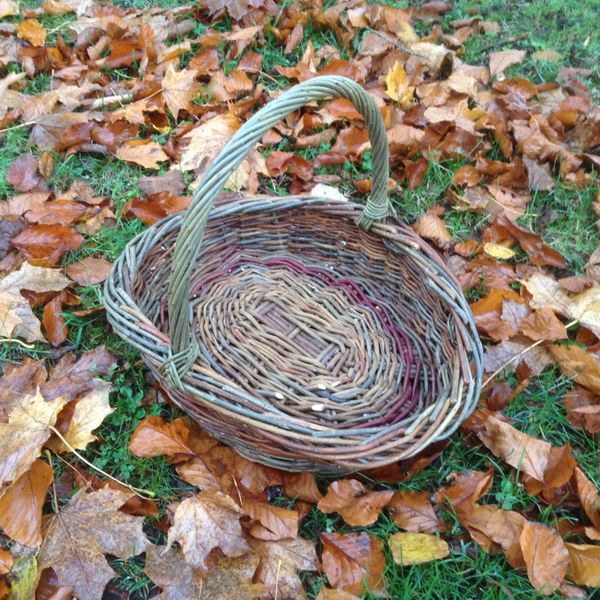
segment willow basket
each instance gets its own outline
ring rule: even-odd
[[[280,95],[244,124],[208,169],[187,213],[166,218],[136,237],[117,260],[105,285],[107,317],[117,333],[141,351],[143,358],[175,402],[214,435],[250,459],[282,469],[336,473],[377,467],[413,456],[430,444],[451,435],[476,404],[481,386],[482,350],[470,310],[459,286],[433,249],[388,212],[387,186],[389,157],[384,125],[373,98],[357,84],[343,77],[325,76],[309,80]],[[214,201],[228,178],[263,134],[286,115],[312,101],[333,97],[348,98],[363,116],[369,132],[373,154],[372,192],[365,206],[329,197],[313,196],[247,199],[214,207]]]

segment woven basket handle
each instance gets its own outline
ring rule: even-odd
[[[375,221],[386,217],[388,208],[387,185],[389,170],[389,152],[384,123],[375,101],[359,84],[347,78],[339,76],[321,76],[305,81],[283,93],[260,110],[239,129],[208,168],[185,216],[175,246],[168,293],[169,325],[171,344],[170,356],[163,366],[163,371],[177,388],[183,386],[180,379],[194,362],[199,352],[198,344],[191,330],[192,315],[189,300],[192,270],[200,248],[209,214],[215,199],[230,176],[262,136],[284,117],[312,101],[335,97],[347,98],[363,116],[368,129],[373,153],[372,191],[358,225],[367,228]]]

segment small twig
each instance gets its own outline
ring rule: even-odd
[[[368,31],[372,33],[390,43],[400,50],[405,53],[416,57],[425,59],[426,57],[409,49],[409,48],[397,41],[383,33],[378,31],[371,28],[367,28]]]
[[[28,121],[15,126],[2,129],[0,129],[0,134],[12,131],[26,127],[37,123],[37,120],[31,120],[33,121]]]
[[[482,385],[482,389],[486,387],[496,376],[508,366],[516,360],[521,357],[528,352],[541,344],[546,340],[541,339],[535,342],[511,358],[502,365],[491,375],[486,379]],[[575,325],[580,321],[575,320],[564,326],[567,329]]]
[[[278,587],[280,572],[282,561],[281,559],[278,560],[276,577],[275,588],[274,600],[277,600],[278,596]]]
[[[52,497],[52,507],[55,514],[59,513],[58,503],[56,490],[55,481],[54,477],[52,477],[52,488],[53,492]],[[52,456],[49,450],[46,448],[45,453],[49,463],[50,468],[53,470],[52,460]]]
[[[119,94],[110,96],[106,96],[101,98],[97,98],[92,101],[90,105],[90,109],[93,110],[100,108],[106,108],[110,105],[117,104],[122,105],[133,101],[133,93],[126,93],[124,94]]]
[[[152,499],[156,494],[152,491],[134,487],[129,484],[118,479],[93,464],[76,451],[64,437],[54,426],[48,424],[48,428],[59,437],[59,438],[72,453],[89,467],[110,479],[130,489],[135,495],[144,498],[144,494]]]
[[[15,343],[20,345],[28,349],[35,349],[35,345],[29,344],[26,343],[18,339],[12,338],[8,338],[0,337],[0,343]]]

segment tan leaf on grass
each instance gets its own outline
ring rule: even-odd
[[[192,102],[197,96],[200,88],[200,83],[196,80],[197,72],[191,69],[184,69],[177,71],[171,61],[168,66],[162,82],[163,95],[167,106],[176,119],[181,110],[189,110]]]
[[[511,66],[519,64],[523,61],[526,55],[526,51],[520,50],[507,50],[491,53],[490,56],[490,73],[491,77],[497,77],[503,75],[505,70]]]
[[[392,535],[388,538],[388,543],[395,563],[401,566],[419,564],[441,559],[449,555],[449,546],[441,537],[427,533],[399,532]]]
[[[431,533],[439,531],[440,524],[429,499],[429,492],[425,492],[399,491],[394,493],[391,500],[387,506],[387,510],[395,523],[403,529],[414,532],[426,532]]]
[[[181,546],[187,562],[195,568],[207,569],[206,560],[213,548],[220,548],[225,555],[232,557],[240,556],[248,552],[250,548],[244,537],[240,523],[240,519],[244,513],[236,503],[228,496],[220,492],[211,490],[202,492],[181,502],[175,511],[173,527],[169,528],[167,546],[171,547],[176,540]]]
[[[452,480],[450,484],[441,488],[434,494],[433,499],[435,503],[440,503],[444,501],[450,502],[457,511],[462,505],[469,507],[485,495],[489,490],[493,482],[493,471],[491,468],[486,471],[474,471],[452,472],[449,477]]]
[[[386,88],[388,96],[393,100],[397,102],[402,106],[406,106],[410,104],[414,96],[415,86],[408,86],[408,77],[405,68],[396,61],[393,66],[388,72],[386,76]]]
[[[176,454],[195,454],[188,444],[190,433],[190,429],[185,418],[178,418],[169,423],[165,423],[161,417],[150,415],[145,418],[139,423],[130,440],[129,449],[135,456],[150,457],[163,455],[168,456]]]
[[[381,542],[377,539],[364,532],[347,534],[329,533],[320,533],[323,544],[322,564],[329,581],[332,586],[354,594],[360,594],[367,589],[375,593],[382,591],[384,584],[383,572],[385,568],[385,559]]]
[[[0,290],[0,337],[7,339],[16,338],[21,338],[28,342],[46,341],[41,331],[41,324],[37,317],[33,314],[32,310],[27,300],[19,294],[14,294]]]
[[[592,587],[600,587],[600,546],[596,545],[565,543],[570,559],[570,563],[567,574],[567,578],[577,584]]]
[[[552,363],[552,359],[545,347],[539,346],[531,347],[532,343],[525,343],[521,341],[508,340],[492,346],[485,347],[484,362],[484,367],[486,372],[492,373],[501,368],[508,367],[512,373],[518,367],[521,362],[525,363],[533,376],[538,375],[548,366]]]
[[[48,464],[38,459],[31,466],[27,472],[22,475],[10,486],[5,494],[0,497],[0,526],[6,535],[20,544],[29,547],[38,547],[42,542],[42,508],[45,502],[47,492],[53,477],[53,470]]]
[[[0,449],[0,486],[8,484],[19,478],[28,471],[30,467],[38,457],[42,447],[51,435],[51,427],[56,423],[57,417],[66,402],[65,398],[60,397],[50,402],[45,401],[39,390],[32,396],[24,396],[9,414],[7,423],[0,423],[0,438],[2,442]],[[0,487],[0,493],[6,491]]]
[[[596,283],[591,287],[578,294],[568,294],[556,279],[541,273],[536,273],[528,279],[520,281],[532,296],[530,304],[532,308],[542,308],[547,307],[562,315],[569,320],[576,320],[600,337],[600,284]]]
[[[561,537],[552,529],[540,523],[525,522],[520,537],[520,543],[527,569],[528,577],[535,589],[543,595],[550,595],[560,586],[570,566],[569,553]]]
[[[195,486],[202,490],[214,490],[221,491],[221,485],[218,479],[210,470],[201,458],[196,457],[191,460],[176,466],[177,473],[182,480]]]
[[[82,397],[74,401],[75,405],[66,431],[62,434],[69,446],[59,439],[53,440],[47,444],[56,452],[67,452],[73,449],[84,450],[88,444],[94,442],[97,438],[92,432],[100,426],[106,417],[114,411],[109,405],[109,395],[112,390],[111,383],[100,382],[97,386]]]
[[[491,415],[485,422],[485,430],[479,434],[481,441],[499,458],[520,471],[525,473],[538,481],[554,487],[559,487],[566,484],[572,476],[576,463],[568,444],[561,447],[556,447],[545,441],[530,436],[521,432],[509,424]]]
[[[441,248],[445,249],[449,248],[452,238],[445,223],[441,217],[444,213],[443,208],[437,206],[430,209],[419,217],[415,224],[415,229],[420,236],[432,240]]]
[[[595,527],[600,529],[600,493],[594,484],[588,478],[580,467],[576,467],[574,473],[574,477],[573,481],[576,493],[581,503],[583,509],[587,516]]]
[[[169,159],[159,143],[153,141],[143,140],[128,140],[121,146],[117,148],[116,155],[119,159],[142,166],[149,169],[160,169],[160,163],[169,160]]]
[[[71,587],[79,600],[97,600],[101,598],[106,585],[116,574],[109,565],[104,554],[109,554],[126,560],[144,551],[148,541],[142,529],[143,517],[134,517],[118,510],[132,497],[133,493],[107,488],[89,493],[79,492],[59,514],[51,517],[48,523],[39,556],[40,569],[52,567],[56,573],[61,586]]]
[[[71,264],[66,267],[66,272],[70,278],[80,285],[85,286],[97,284],[103,282],[108,276],[112,267],[112,263],[103,258],[87,257],[79,261]]]
[[[298,534],[299,514],[297,510],[290,510],[264,502],[244,501],[242,508],[245,513],[251,518],[252,522],[248,530],[250,534],[255,538],[268,541],[272,541],[296,538]]]
[[[187,564],[181,550],[148,544],[146,548],[146,554],[144,571],[151,580],[163,590],[161,597],[164,600],[188,600],[192,598],[202,598],[203,588],[203,581],[201,573]],[[229,600],[233,600],[235,596],[231,596]]]
[[[362,483],[354,479],[345,479],[331,483],[328,488],[327,494],[318,502],[317,506],[320,511],[326,513],[338,512],[349,525],[358,526],[367,526],[373,524],[377,519],[382,510],[390,500],[394,494],[392,490],[373,492],[367,490]]]
[[[24,290],[28,290],[39,292],[60,291],[71,285],[69,279],[65,277],[61,269],[34,266],[25,261],[19,269],[8,274],[0,282],[0,291],[7,291],[12,292]]]
[[[17,25],[16,29],[18,37],[28,42],[33,46],[39,47],[44,45],[47,33],[45,28],[35,19],[25,19]]]
[[[323,496],[318,488],[314,474],[309,472],[304,471],[299,473],[287,473],[283,475],[284,490],[286,495],[290,498],[297,498],[303,501],[313,503],[319,502]]]
[[[581,385],[597,393],[600,393],[600,360],[597,360],[594,355],[587,350],[575,344],[553,344],[550,348],[550,352],[563,373]]]

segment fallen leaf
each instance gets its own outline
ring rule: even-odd
[[[66,272],[68,276],[80,285],[85,286],[97,284],[102,282],[107,278],[112,266],[112,263],[103,258],[87,257],[79,261],[71,264],[66,267]]]
[[[146,555],[144,571],[149,578],[164,591],[160,597],[164,600],[188,600],[192,598],[201,598],[203,591],[203,579],[201,573],[186,563],[181,550],[154,545],[149,543],[146,548]],[[230,600],[234,597],[230,595]]]
[[[68,338],[68,331],[64,317],[62,313],[63,310],[61,296],[55,296],[52,300],[45,305],[43,313],[42,321],[48,342],[55,347],[59,346]]]
[[[367,590],[377,593],[382,590],[384,585],[383,574],[385,567],[385,560],[381,542],[377,539],[364,532],[347,534],[329,533],[321,533],[320,537],[323,544],[323,553],[322,558],[323,568],[332,586],[351,593],[360,594]]]
[[[159,143],[153,141],[141,140],[128,140],[116,150],[116,157],[127,162],[133,163],[149,169],[160,169],[160,163],[168,160],[169,158]]]
[[[24,262],[19,269],[10,273],[0,280],[0,291],[5,291],[13,293],[23,290],[29,290],[40,293],[54,291],[60,291],[69,286],[71,282],[64,276],[61,269],[41,267],[34,266],[26,262]]]
[[[445,213],[439,206],[430,208],[427,212],[421,215],[417,220],[415,224],[415,229],[420,236],[433,240],[440,248],[448,249],[452,240],[451,236],[444,221],[440,217]]]
[[[428,492],[399,491],[394,493],[391,500],[387,505],[387,509],[394,522],[400,527],[408,531],[433,533],[439,531],[440,524],[431,504]]]
[[[531,372],[531,375],[538,375],[548,366],[552,363],[552,359],[546,349],[542,346],[532,347],[532,344],[514,340],[508,340],[495,345],[486,347],[484,355],[484,368],[486,372],[493,373],[502,368],[507,367],[513,372],[521,363],[525,363]]]
[[[388,538],[388,543],[395,563],[401,566],[419,564],[441,559],[449,555],[449,546],[442,538],[428,533],[399,532],[392,535]]]
[[[43,183],[38,172],[38,160],[33,154],[28,153],[18,157],[11,165],[6,173],[6,181],[14,187],[17,191],[26,192],[38,187]]]
[[[58,414],[66,403],[65,398],[60,398],[47,402],[39,392],[32,396],[24,396],[9,414],[7,423],[0,423],[0,438],[3,442],[0,451],[0,485],[3,486],[16,480],[26,473],[38,457],[42,447],[51,435],[51,427],[55,425]],[[0,493],[6,490],[0,489]]]
[[[283,477],[284,489],[286,495],[290,498],[297,498],[305,502],[316,503],[322,500],[323,496],[318,488],[314,474],[306,471],[298,473],[285,473]]]
[[[555,340],[564,339],[568,337],[567,331],[564,325],[556,316],[553,310],[546,306],[535,311],[520,321],[519,326],[521,333],[534,340],[555,341]]]
[[[520,538],[520,543],[527,569],[528,577],[535,589],[543,595],[551,595],[560,585],[570,567],[569,553],[564,543],[558,534],[550,528],[539,523],[525,522]]]
[[[142,529],[143,517],[137,517],[126,514],[118,510],[132,497],[132,493],[106,488],[88,494],[83,490],[74,496],[67,506],[61,509],[59,514],[51,517],[46,528],[45,536],[39,555],[40,570],[50,567],[56,572],[60,586],[71,587],[79,600],[97,600],[102,597],[105,586],[116,574],[109,565],[104,554],[109,554],[126,560],[144,551],[148,541]]]
[[[13,558],[11,554],[6,550],[0,547],[0,575],[8,573],[11,569],[13,565]]]
[[[483,245],[484,252],[493,258],[500,260],[508,260],[514,257],[516,253],[513,249],[499,244],[494,244],[489,242]]]
[[[167,106],[175,118],[177,118],[181,110],[189,110],[192,102],[198,95],[200,88],[199,84],[196,80],[197,72],[191,69],[184,69],[177,71],[172,63],[169,63],[162,82],[163,95]]]
[[[56,224],[48,225],[38,224],[26,226],[17,236],[12,239],[12,244],[23,252],[26,258],[31,262],[43,266],[54,266],[66,252],[80,247],[84,241],[83,236],[70,227]]]
[[[18,2],[14,0],[0,0],[0,19],[4,18],[8,16],[15,16],[19,14],[20,8]]]
[[[228,496],[220,492],[209,490],[200,493],[184,500],[179,504],[175,512],[173,526],[169,529],[167,544],[169,549],[176,540],[180,544],[187,562],[195,568],[207,569],[206,559],[213,548],[220,548],[225,555],[231,557],[237,557],[247,553],[251,549],[244,537],[239,520],[243,516],[243,512],[237,504]]]
[[[583,509],[585,513],[595,527],[600,529],[600,494],[597,488],[587,477],[580,467],[576,467],[574,473],[574,485],[576,493],[581,503]]]
[[[554,359],[564,374],[583,386],[597,393],[600,393],[600,361],[596,359],[594,355],[580,346],[575,344],[552,344],[549,349]]]
[[[35,19],[25,19],[17,25],[16,29],[18,37],[32,44],[32,46],[43,46],[45,42],[47,33],[45,28]]]
[[[188,444],[190,429],[185,418],[178,418],[169,423],[165,423],[161,417],[149,415],[140,422],[130,439],[129,450],[137,456],[150,457],[162,455],[169,456],[176,454],[195,454]]]
[[[440,488],[433,496],[434,502],[439,503],[443,501],[450,502],[454,508],[458,510],[463,505],[468,508],[485,495],[489,490],[493,482],[493,469],[485,471],[473,471],[453,472],[450,476],[451,481],[450,485]]]
[[[327,494],[318,502],[317,506],[320,511],[326,513],[338,512],[349,525],[358,526],[367,526],[373,524],[377,519],[382,510],[390,500],[394,494],[392,490],[373,492],[368,491],[357,479],[345,479],[331,483],[328,488]]]
[[[342,590],[334,589],[323,586],[320,590],[317,596],[316,600],[360,600],[360,598],[352,593],[346,592]]]
[[[566,577],[577,584],[592,587],[600,587],[600,546],[596,545],[565,543],[565,546],[568,552],[570,562]]]
[[[415,87],[408,85],[408,77],[404,67],[397,62],[395,62],[393,66],[388,72],[386,76],[386,88],[388,96],[393,100],[397,102],[404,107],[409,106],[413,99]]]
[[[490,54],[490,76],[495,77],[502,76],[505,70],[511,66],[519,64],[523,61],[526,55],[526,51],[518,50],[509,50],[496,52]]]
[[[562,58],[561,54],[553,50],[538,50],[540,51],[533,52],[531,56],[534,60],[541,60],[553,63],[559,62]]]
[[[33,462],[28,471],[19,477],[0,498],[0,526],[10,538],[22,545],[30,547],[38,547],[42,542],[41,530],[42,526],[42,509],[46,499],[47,492],[53,477],[52,468],[46,463],[38,459]]]
[[[577,294],[569,294],[563,289],[558,281],[547,275],[541,273],[537,273],[526,279],[521,281],[532,297],[530,304],[533,308],[549,308],[562,315],[570,321],[575,320],[591,330],[597,335],[600,335],[600,284],[596,283],[591,287]]]
[[[481,441],[499,458],[520,471],[529,475],[538,481],[543,482],[553,487],[559,487],[567,483],[572,475],[576,464],[569,446],[556,447],[545,441],[526,435],[507,423],[491,415],[485,422],[485,430],[478,435]]]
[[[190,461],[177,465],[176,468],[178,474],[181,479],[197,487],[201,490],[214,490],[221,491],[221,485],[218,478],[212,473],[204,461],[200,458],[196,457]]]
[[[546,163],[542,163],[527,156],[523,156],[523,161],[526,167],[528,175],[528,186],[530,190],[539,191],[549,191],[554,188],[554,180],[549,165]]]
[[[252,520],[248,530],[253,537],[263,540],[272,541],[297,538],[298,533],[299,513],[295,510],[290,510],[264,502],[244,501],[242,505],[242,509]]]
[[[255,581],[255,575],[260,562],[260,557],[253,554],[247,554],[238,558],[218,557],[212,561],[210,574],[205,577],[202,586],[202,594],[197,598],[205,598],[213,600],[231,600],[237,598],[251,600],[274,596],[267,594],[267,587],[260,583]],[[190,598],[188,593],[186,600]]]

